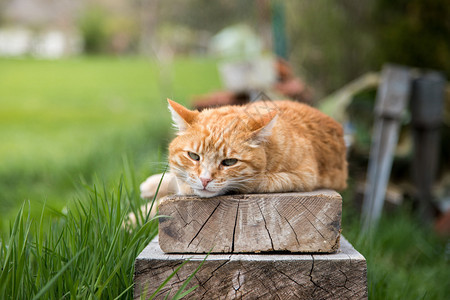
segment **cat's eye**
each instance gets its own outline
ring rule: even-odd
[[[195,161],[199,161],[200,160],[200,156],[197,154],[192,152],[188,152],[189,157]]]
[[[237,163],[238,160],[233,158],[229,158],[231,159],[226,159],[221,162],[222,165],[225,166],[231,166]]]

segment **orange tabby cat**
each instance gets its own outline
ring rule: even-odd
[[[201,112],[189,110],[175,102],[168,100],[174,123],[178,130],[178,135],[169,145],[169,158],[170,172],[164,176],[158,196],[161,197],[168,194],[195,195],[202,197],[212,197],[229,193],[269,193],[276,192],[309,191],[321,188],[340,190],[346,188],[347,171],[346,152],[342,127],[334,120],[317,110],[304,104],[288,101],[264,102],[256,102],[243,106],[229,106],[205,110]],[[141,186],[142,196],[146,198],[153,197],[162,175],[156,175],[147,179]]]

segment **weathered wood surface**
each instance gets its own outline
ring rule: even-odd
[[[340,249],[336,253],[330,254],[210,254],[201,268],[189,284],[186,290],[198,284],[197,289],[185,298],[190,299],[360,299],[367,299],[366,261],[364,257],[360,254],[342,237]],[[172,297],[181,285],[194,271],[205,258],[205,254],[164,254],[155,238],[143,251],[138,257],[135,263],[135,282],[134,298],[138,299],[143,295],[150,296],[167,277],[185,260],[190,259],[157,295],[156,299],[162,299],[169,293],[168,300]]]
[[[398,140],[400,125],[400,120],[407,106],[409,100],[411,85],[411,72],[409,68],[391,65],[386,65],[383,69],[375,105],[375,121],[372,138],[364,199],[362,211],[363,215],[363,229],[367,231],[377,224],[382,212],[387,186],[389,179],[393,160],[393,156]]]
[[[440,133],[440,128],[442,124],[444,105],[446,79],[438,72],[429,72],[413,81],[411,101],[411,113],[413,129],[414,153],[413,158],[413,178],[416,189],[415,196],[418,200],[419,206],[419,211],[422,221],[431,223],[435,216],[435,210],[433,204],[433,197],[432,188],[435,181],[439,165]]]
[[[231,195],[209,198],[187,197],[176,196],[164,199],[160,204],[159,213],[170,217],[160,218],[159,235],[160,248],[167,253],[235,253],[264,252],[269,251],[316,252],[330,253],[336,251],[339,247],[342,199],[338,193],[330,190],[321,190],[307,193],[260,194]]]

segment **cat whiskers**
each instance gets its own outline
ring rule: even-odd
[[[181,179],[182,180],[187,182],[190,177],[188,173],[184,170],[180,168],[173,166],[171,168],[171,172]]]
[[[168,162],[164,162],[165,161],[161,162],[149,162],[148,165],[154,170],[158,173],[161,173],[167,170],[168,170]]]
[[[201,183],[194,178],[186,171],[178,167],[174,166],[172,166],[171,169],[172,173],[176,174],[177,177],[181,180],[188,184],[191,188],[196,189],[202,189]]]
[[[253,182],[257,180],[253,177],[238,177],[236,178],[232,178],[234,179],[230,180],[232,183],[244,183]]]
[[[229,191],[239,191],[242,189],[246,190],[247,188],[255,182],[256,182],[256,179],[251,177],[239,177],[237,178],[233,178],[227,185],[226,190]]]
[[[208,185],[207,190],[212,192],[216,192],[220,194],[224,194],[228,192],[243,192],[248,191],[253,184],[257,182],[257,178],[246,175],[233,178],[233,177],[225,179],[226,180],[216,179],[214,180]],[[187,171],[179,167],[175,166],[171,166],[171,172],[175,174],[181,180],[188,184],[192,188],[198,190],[203,190],[203,186],[198,178],[194,177]]]

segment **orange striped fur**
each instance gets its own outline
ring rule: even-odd
[[[162,195],[173,193],[184,194],[195,194],[201,197],[211,197],[228,193],[263,193],[301,191],[309,191],[321,188],[341,190],[346,187],[347,173],[346,148],[344,143],[342,126],[316,109],[301,103],[288,101],[256,102],[243,106],[229,106],[205,110],[201,112],[189,110],[175,102],[168,100],[174,123],[178,130],[178,134],[169,147],[170,174],[166,175]],[[151,196],[156,183],[150,184],[140,186],[144,194]],[[171,180],[176,177],[176,184]]]

